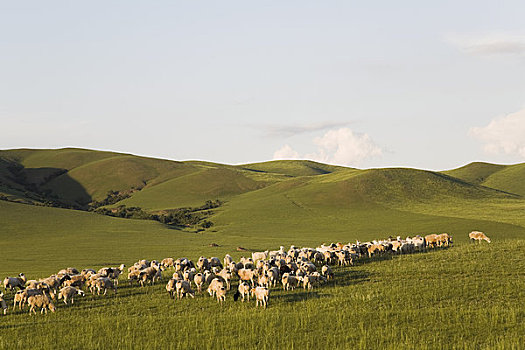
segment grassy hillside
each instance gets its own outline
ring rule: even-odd
[[[239,166],[239,168],[260,172],[280,174],[294,177],[301,176],[311,176],[331,173],[343,169],[349,169],[310,161],[298,160],[278,160],[276,161],[248,164]]]
[[[461,167],[456,169],[445,171],[443,173],[474,184],[481,184],[491,175],[503,169],[505,169],[506,165],[501,165],[482,162],[474,162]]]
[[[454,237],[455,247],[419,254],[365,260],[353,267],[336,268],[336,281],[314,291],[272,291],[269,310],[255,310],[253,303],[232,302],[232,292],[222,307],[209,297],[170,301],[162,284],[141,288],[128,286],[123,275],[117,296],[88,296],[69,307],[59,303],[57,314],[30,316],[17,311],[1,317],[0,348],[264,348],[388,348],[519,348],[525,341],[524,280],[520,277],[525,267],[521,252],[525,249],[525,203],[520,180],[524,167],[476,164],[444,173],[407,169],[381,169],[359,170],[304,161],[280,161],[234,166],[202,162],[175,162],[108,152],[69,149],[45,151],[24,150],[0,151],[0,194],[22,201],[44,204],[50,193],[62,200],[84,202],[103,197],[108,190],[128,191],[130,197],[114,205],[138,206],[151,211],[203,204],[206,200],[219,198],[227,202],[210,218],[216,225],[197,234],[193,228],[178,229],[150,220],[120,219],[84,211],[21,204],[0,200],[0,241],[3,245],[0,278],[24,272],[30,279],[47,276],[71,265],[76,268],[127,265],[144,258],[219,256],[229,253],[236,259],[255,250],[276,249],[281,245],[314,246],[324,242],[350,242],[409,235],[448,232]],[[491,245],[468,244],[468,231],[483,230],[494,240]],[[247,248],[249,252],[236,252],[238,246]]]
[[[515,193],[525,197],[525,163],[521,163],[523,164],[518,164],[509,166],[488,177],[483,183],[484,186],[500,189],[511,193]]]
[[[523,179],[525,176],[525,163],[512,165],[501,165],[485,163],[472,163],[457,169],[447,171],[443,172],[450,175],[468,182],[474,183],[507,192],[516,194],[521,196],[525,196],[525,183]]]
[[[138,206],[154,210],[190,206],[197,206],[210,199],[215,199],[228,200],[237,195],[265,187],[267,183],[264,181],[257,181],[247,176],[240,171],[226,167],[207,167],[186,175],[174,178],[157,185],[148,187],[130,197],[121,203],[130,206]]]

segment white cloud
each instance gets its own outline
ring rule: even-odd
[[[348,126],[351,122],[324,122],[322,123],[301,124],[279,125],[254,125],[252,126],[258,130],[263,130],[267,136],[276,137],[290,137],[308,133],[318,132],[334,128]]]
[[[460,36],[456,35],[448,37],[446,40],[458,47],[463,51],[470,54],[481,55],[514,55],[520,56],[525,55],[525,35],[493,34],[488,35],[468,36]]]
[[[306,155],[302,156],[288,145],[286,145],[274,153],[274,159],[308,159],[325,163],[349,166],[354,166],[358,165],[365,159],[382,155],[382,149],[373,142],[369,135],[365,134],[355,133],[349,128],[339,128],[327,132],[321,137],[317,137],[312,141],[317,147],[317,151]]]
[[[492,120],[487,126],[481,127],[474,127],[470,129],[469,134],[485,143],[484,149],[487,153],[494,154],[498,154],[502,153],[510,155],[518,155],[521,157],[525,158],[525,108],[517,112],[512,113],[502,117],[498,117]]]
[[[273,159],[277,160],[288,159],[299,159],[300,157],[299,153],[294,150],[287,144],[278,150],[274,152]]]

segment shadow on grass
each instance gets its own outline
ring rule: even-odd
[[[315,291],[305,291],[289,293],[285,294],[275,295],[275,300],[278,300],[283,302],[292,303],[303,301],[310,299],[319,299],[320,295],[314,290]]]

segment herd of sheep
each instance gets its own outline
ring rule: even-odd
[[[180,299],[184,297],[194,298],[198,294],[205,292],[222,304],[232,287],[232,281],[237,280],[237,287],[232,299],[246,301],[254,298],[257,306],[267,307],[271,289],[276,287],[279,282],[283,290],[288,291],[300,287],[311,289],[324,284],[335,277],[331,265],[347,266],[362,258],[386,254],[407,254],[432,248],[449,246],[453,242],[450,235],[444,233],[439,235],[433,234],[424,237],[420,236],[365,242],[359,242],[346,244],[334,243],[313,248],[292,246],[287,250],[283,247],[275,251],[253,252],[251,257],[243,257],[236,263],[228,253],[222,261],[216,257],[207,258],[202,256],[195,262],[187,258],[167,258],[160,261],[141,260],[133,264],[128,270],[127,278],[130,284],[136,283],[142,287],[162,280],[164,272],[172,269],[172,274],[166,285],[166,290],[172,298]],[[37,280],[27,280],[24,274],[20,273],[17,277],[7,277],[2,281],[5,293],[10,292],[13,302],[13,309],[29,306],[29,313],[36,313],[37,307],[42,313],[57,310],[52,300],[63,299],[65,304],[74,303],[74,299],[88,292],[99,295],[111,289],[116,295],[120,275],[124,272],[124,264],[117,267],[105,267],[96,271],[92,269],[84,269],[80,271],[74,268],[63,269],[49,277]],[[491,241],[483,233],[475,231],[468,235],[473,240],[482,240]],[[0,296],[0,306],[6,315],[8,307],[3,292]]]

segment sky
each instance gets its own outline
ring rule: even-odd
[[[115,151],[176,160],[203,160],[232,164],[250,163],[278,159],[306,159],[359,168],[384,167],[410,167],[435,170],[452,169],[477,160],[505,164],[525,162],[525,2],[521,1],[307,1],[134,1],[0,1],[0,149],[76,147]]]

